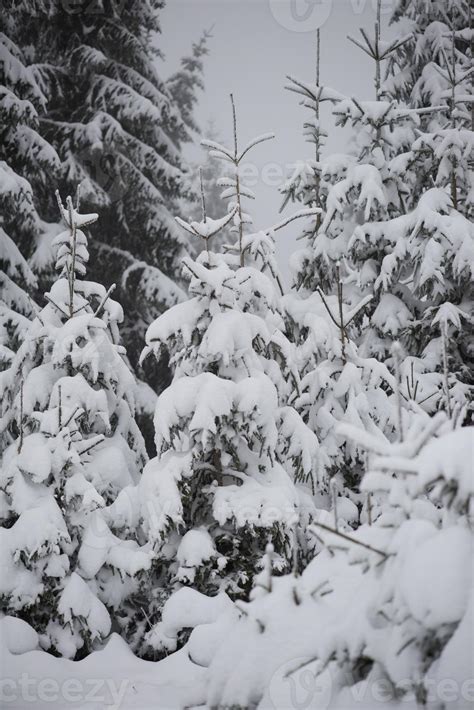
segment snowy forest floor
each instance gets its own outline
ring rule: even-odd
[[[157,663],[137,659],[119,635],[113,634],[104,649],[96,652],[81,661],[74,661],[56,658],[42,651],[34,650],[27,651],[29,638],[26,628],[23,634],[15,628],[15,639],[10,639],[11,632],[4,620],[0,623],[2,680],[1,707],[22,710],[26,707],[41,709],[62,710],[69,707],[91,710],[144,710],[150,708],[165,708],[171,710],[195,703],[202,695],[204,669],[190,662],[185,652],[178,652]]]
[[[145,661],[137,658],[119,636],[114,634],[105,648],[92,654],[80,662],[55,658],[42,651],[31,651],[21,654],[12,654],[5,647],[2,638],[2,708],[22,709],[33,706],[36,710],[63,710],[68,707],[83,710],[148,710],[154,708],[161,710],[177,710],[183,708],[205,708],[202,704],[205,694],[205,669],[193,664],[187,657],[184,649],[159,662]],[[352,710],[358,707],[364,710],[414,710],[416,703],[408,701],[395,702],[383,700],[383,688],[369,689],[366,683],[360,683],[350,689],[350,699],[345,695],[339,699],[331,698],[327,686],[309,684],[304,676],[287,688],[291,705],[280,705],[276,697],[269,697],[258,706],[263,710],[304,709],[316,706],[319,710]]]
[[[33,707],[37,710],[64,710],[71,707],[80,710],[169,710],[205,708],[206,686],[206,669],[190,661],[185,648],[158,662],[145,661],[136,657],[127,645],[117,634],[113,634],[104,648],[79,661],[56,658],[43,651],[33,650],[38,640],[30,627],[19,620],[7,616],[0,621],[0,665],[3,671],[0,686],[1,708],[23,710],[27,707]],[[387,700],[387,689],[381,682],[364,680],[341,692],[332,692],[330,673],[322,674],[317,682],[309,667],[305,666],[291,680],[278,670],[259,706],[260,710],[305,710],[312,707],[321,710],[414,710],[418,707],[413,699],[405,698],[399,701]],[[471,705],[466,700],[466,708]]]

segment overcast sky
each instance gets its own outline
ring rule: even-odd
[[[196,117],[204,131],[210,119],[214,121],[223,141],[230,141],[232,125],[229,92],[233,92],[237,107],[239,141],[242,145],[255,135],[271,131],[276,134],[276,138],[255,148],[252,157],[259,174],[258,183],[252,186],[257,198],[251,210],[257,229],[269,226],[279,220],[278,210],[280,202],[278,186],[296,160],[312,157],[312,147],[302,139],[302,126],[308,111],[298,105],[298,97],[284,89],[285,75],[289,74],[308,82],[314,81],[316,28],[321,28],[321,81],[345,94],[374,99],[373,68],[370,58],[346,39],[347,33],[357,37],[361,26],[373,30],[376,0],[169,0],[162,14],[162,34],[160,45],[166,57],[162,72],[165,77],[174,70],[204,29],[212,28],[213,37],[209,42],[209,56],[205,58],[205,90],[201,95]],[[288,255],[294,250],[298,226],[297,222],[278,232],[278,250],[281,267],[287,276]],[[328,152],[345,150],[346,134],[332,125],[327,115],[328,140],[326,148]],[[387,24],[394,0],[382,0],[382,21]],[[193,148],[190,153],[193,159],[199,159],[200,149]]]

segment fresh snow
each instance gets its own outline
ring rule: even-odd
[[[332,710],[465,710],[473,703],[474,507],[473,347],[474,253],[472,166],[472,33],[467,3],[457,0],[395,1],[391,10],[393,40],[385,40],[379,0],[374,31],[349,40],[370,58],[374,93],[349,97],[323,83],[325,31],[315,33],[316,75],[305,82],[287,75],[287,87],[304,109],[303,137],[312,145],[280,187],[283,215],[267,227],[255,226],[250,208],[258,193],[247,184],[245,161],[275,134],[241,136],[240,105],[232,95],[228,146],[211,127],[206,164],[192,175],[183,161],[182,146],[200,132],[193,115],[210,35],[206,31],[166,82],[158,75],[150,41],[160,30],[160,3],[139,3],[101,24],[91,13],[75,14],[65,43],[54,9],[33,19],[44,41],[30,45],[29,18],[22,4],[10,4],[5,34],[0,33],[2,142],[0,161],[0,599],[1,707],[141,709]],[[276,244],[290,223],[298,238],[288,288],[280,274]],[[346,153],[328,154],[329,121],[350,133]],[[49,192],[55,182],[75,192],[74,199]],[[58,222],[45,222],[57,198]]]

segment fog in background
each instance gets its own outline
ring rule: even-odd
[[[198,40],[203,30],[212,28],[212,38],[208,42],[209,54],[204,61],[205,92],[201,92],[196,116],[205,137],[208,122],[212,120],[222,142],[230,143],[232,139],[232,117],[229,93],[233,92],[236,101],[239,141],[241,147],[255,135],[271,131],[277,135],[275,139],[258,146],[252,151],[250,159],[258,169],[258,178],[252,186],[257,198],[250,206],[256,228],[268,227],[280,220],[278,210],[281,202],[278,187],[296,160],[313,157],[313,145],[305,143],[302,133],[303,123],[311,113],[299,105],[299,96],[284,89],[286,73],[307,82],[315,82],[316,30],[319,24],[321,31],[321,83],[331,86],[344,94],[357,96],[363,99],[374,99],[373,63],[366,54],[347,40],[346,35],[360,36],[358,27],[367,28],[372,36],[375,19],[375,0],[169,0],[162,15],[162,36],[159,43],[166,59],[159,69],[164,78],[175,71],[182,56],[190,53],[192,43]],[[302,225],[295,222],[277,233],[278,258],[285,280],[289,282],[288,258],[297,246],[295,240]],[[324,152],[342,152],[347,146],[347,133],[340,128],[335,128],[328,109],[322,109],[322,122],[329,134]],[[391,36],[388,24],[394,0],[383,0],[382,5],[382,39]],[[196,146],[189,146],[186,156],[196,161],[201,161],[202,149]],[[216,160],[216,171],[223,166]],[[291,211],[291,204],[284,213]]]

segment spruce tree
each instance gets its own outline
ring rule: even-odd
[[[122,309],[103,286],[83,279],[88,259],[87,240],[84,228],[97,220],[97,214],[83,214],[69,197],[65,207],[59,201],[61,216],[67,228],[55,238],[57,279],[45,297],[47,305],[34,317],[8,371],[4,373],[2,401],[7,408],[8,431],[14,442],[5,451],[1,471],[2,569],[1,598],[4,611],[25,619],[39,632],[43,648],[71,658],[87,653],[110,632],[112,616],[139,583],[139,575],[150,566],[150,554],[139,548],[131,528],[113,505],[120,491],[135,482],[146,457],[142,438],[133,417],[134,378],[123,358],[124,350],[119,343],[118,325],[123,319]]]
[[[177,144],[192,140],[192,135],[199,132],[199,127],[194,116],[194,111],[198,97],[195,89],[204,90],[203,71],[204,73],[203,59],[209,52],[207,44],[212,35],[210,31],[204,31],[198,42],[193,43],[191,55],[181,58],[180,68],[167,79],[166,86],[180,110],[182,120],[188,130],[188,134],[172,136]]]
[[[31,299],[36,289],[36,278],[26,260],[44,240],[50,238],[54,227],[43,220],[42,197],[49,181],[59,170],[59,158],[55,150],[44,138],[40,129],[40,118],[47,111],[47,97],[45,89],[45,70],[38,66],[28,64],[24,53],[10,36],[14,34],[8,20],[4,27],[5,33],[0,33],[0,181],[2,185],[0,192],[0,285],[1,289],[0,306],[0,369],[7,367],[21,340],[22,334],[34,309]]]
[[[216,162],[206,149],[205,155],[200,162],[192,163],[190,170],[190,176],[192,187],[192,201],[185,205],[187,212],[192,220],[201,221],[202,217],[201,192],[201,181],[204,189],[207,216],[213,219],[217,219],[222,215],[223,205],[222,201],[225,190],[220,183],[224,176],[216,173]],[[212,251],[221,252],[234,241],[231,233],[232,223],[222,227],[212,239]],[[218,143],[222,143],[222,138],[213,121],[209,121],[205,134],[208,139]],[[201,249],[200,239],[192,239],[188,243],[187,248],[189,255],[196,257]]]
[[[295,688],[305,690],[312,705],[349,708],[383,689],[385,702],[408,702],[420,707],[440,704],[442,683],[449,677],[450,703],[461,708],[466,704],[466,688],[470,672],[473,580],[471,570],[473,535],[469,520],[472,510],[473,493],[469,465],[473,431],[437,412],[433,419],[419,410],[412,412],[404,437],[389,444],[355,427],[344,426],[341,433],[356,440],[369,454],[369,463],[363,479],[363,489],[373,497],[372,516],[356,531],[321,517],[309,527],[322,544],[321,552],[310,562],[299,578],[292,573],[281,577],[271,573],[273,552],[267,547],[265,565],[249,601],[229,610],[222,599],[217,620],[204,599],[194,598],[188,618],[193,630],[185,650],[191,659],[205,666],[205,705],[212,707],[241,707],[256,706],[292,707],[295,700]],[[171,642],[179,609],[169,606],[163,631]]]
[[[361,495],[359,487],[365,464],[365,452],[339,433],[338,425],[347,422],[384,440],[392,440],[395,431],[396,415],[394,392],[394,378],[385,365],[374,358],[363,357],[354,340],[353,323],[370,303],[370,296],[351,309],[344,300],[343,281],[340,275],[338,296],[325,296],[320,289],[311,296],[287,295],[283,300],[287,330],[296,341],[296,362],[299,369],[300,382],[291,402],[321,443],[322,458],[327,476],[331,478],[333,495],[351,499],[354,504],[366,505],[366,497]],[[346,503],[350,519],[357,523],[358,513],[352,504]]]
[[[411,18],[408,27],[413,33],[391,54],[384,91],[392,100],[405,99],[417,113],[419,122],[416,140],[391,161],[390,172],[405,184],[405,194],[411,194],[411,199],[403,199],[401,212],[387,222],[360,226],[353,232],[352,257],[356,269],[375,255],[374,289],[380,302],[372,317],[372,330],[386,339],[400,338],[409,357],[405,367],[408,392],[418,386],[418,401],[430,400],[430,407],[445,406],[449,412],[456,403],[461,406],[470,399],[470,387],[473,383],[470,371],[473,355],[472,314],[473,310],[472,265],[472,170],[471,160],[474,138],[470,105],[469,15],[467,4],[417,3],[417,8],[400,3],[394,15],[402,29],[406,24],[403,19]]]
[[[54,148],[46,139],[40,123],[48,108],[48,69],[27,61],[25,54],[16,41],[13,18],[6,15],[5,32],[0,33],[0,163],[2,189],[0,193],[1,221],[0,225],[26,257],[30,257],[48,226],[42,219],[46,217],[43,201],[45,190],[49,189],[49,181],[58,174],[60,160]]]
[[[353,126],[352,154],[331,156],[318,163],[325,214],[320,226],[312,237],[312,249],[299,256],[300,284],[303,288],[318,288],[337,294],[338,264],[342,263],[345,273],[345,292],[350,306],[354,307],[362,297],[372,295],[371,303],[365,311],[368,317],[355,324],[361,329],[356,335],[362,356],[373,356],[394,368],[390,354],[393,341],[401,340],[407,357],[403,364],[404,396],[408,401],[414,397],[428,409],[445,406],[443,360],[447,360],[451,397],[462,404],[469,396],[470,377],[465,363],[471,360],[472,338],[469,326],[472,303],[471,247],[472,227],[455,206],[469,205],[463,186],[469,185],[468,131],[458,124],[430,134],[420,132],[426,119],[436,123],[442,110],[447,111],[457,120],[454,106],[465,101],[456,78],[463,76],[457,69],[446,67],[446,80],[452,79],[451,106],[406,106],[390,94],[390,84],[382,81],[382,63],[410,44],[411,34],[384,44],[380,37],[380,3],[373,39],[363,31],[363,44],[353,39],[374,61],[376,102],[344,97],[329,89],[292,80],[291,88],[303,96],[304,103],[313,110],[323,100],[331,101],[337,124]],[[448,332],[433,338],[433,329],[443,318],[436,315],[440,307],[445,315],[450,312]],[[427,189],[425,175],[434,173],[439,187]],[[291,190],[299,183],[293,181],[286,187]],[[459,119],[466,115],[461,105]],[[442,356],[446,345],[449,354]]]
[[[35,288],[36,279],[28,264],[10,237],[0,227],[0,286],[1,290],[0,303],[0,371],[7,369],[19,346],[29,325],[29,319],[32,315],[34,306],[27,291]]]
[[[61,159],[60,189],[68,194],[81,182],[83,200],[90,210],[101,210],[102,230],[100,238],[92,245],[91,276],[100,279],[105,272],[117,285],[117,292],[126,312],[122,332],[132,366],[136,368],[145,330],[158,314],[183,296],[175,283],[184,249],[184,240],[172,217],[179,199],[190,191],[181,156],[181,146],[190,139],[189,126],[194,101],[190,85],[186,91],[186,105],[181,109],[171,91],[183,98],[178,77],[168,85],[159,75],[155,64],[162,56],[156,38],[159,34],[162,0],[138,5],[132,2],[114,3],[100,2],[91,7],[89,0],[73,4],[35,0],[31,2],[7,4],[6,12],[19,45],[31,47],[29,60],[51,68],[55,80],[42,82],[48,97],[48,110],[41,120],[41,131],[56,149]],[[185,71],[190,70],[199,86],[200,57],[206,48],[202,42],[195,46],[194,57],[185,62]],[[156,369],[146,375],[156,389],[165,371]],[[55,215],[55,203],[46,196],[45,207],[50,216]]]
[[[271,232],[244,233],[243,222],[250,223],[242,208],[241,197],[250,193],[239,178],[239,157],[268,137],[268,133],[239,151],[206,140],[214,155],[225,155],[234,166],[234,178],[225,178],[231,210],[218,221],[208,217],[203,193],[201,220],[190,223],[177,219],[184,230],[202,242],[203,250],[196,260],[186,259],[183,266],[189,275],[189,300],[170,309],[149,326],[145,354],[168,352],[174,375],[171,385],[159,396],[155,416],[155,436],[158,456],[146,465],[138,488],[144,529],[157,554],[155,564],[160,586],[167,596],[185,584],[211,595],[224,590],[234,597],[245,597],[262,562],[269,539],[275,550],[274,566],[281,571],[289,569],[295,554],[301,561],[308,554],[304,529],[314,510],[309,487],[294,482],[312,480],[315,487],[323,486],[324,472],[320,459],[318,441],[289,402],[294,386],[298,386],[298,371],[293,367],[294,349],[284,333],[284,323],[280,310]],[[211,252],[213,235],[232,220],[238,236],[234,250],[225,256]],[[146,637],[151,646],[161,651],[159,626]]]
[[[323,149],[326,132],[320,121],[321,104],[325,102],[348,105],[341,95],[320,85],[320,38],[318,30],[316,50],[316,86],[308,85],[289,76],[288,89],[303,97],[303,106],[313,114],[305,124],[305,134],[315,150],[314,160],[301,161],[282,189],[284,197],[283,207],[291,200],[315,208],[316,213],[310,225],[300,236],[304,244],[291,259],[296,294],[287,295],[283,300],[288,331],[297,345],[297,362],[301,379],[300,389],[295,393],[293,402],[307,424],[317,435],[324,453],[326,470],[333,479],[333,493],[361,504],[367,501],[360,495],[359,486],[365,463],[365,452],[338,435],[338,423],[350,421],[364,430],[369,430],[383,439],[393,437],[395,418],[393,391],[394,379],[384,364],[358,350],[356,342],[360,324],[370,311],[372,295],[363,293],[354,280],[347,261],[347,241],[363,210],[368,216],[382,198],[383,182],[373,165],[359,165],[351,155],[323,155]],[[353,504],[345,503],[349,515],[356,522],[358,517]],[[339,511],[343,511],[343,503],[339,500]],[[363,141],[362,130],[358,136]]]
[[[459,70],[458,75],[459,80],[472,59],[471,36],[472,8],[470,9],[468,0],[431,0],[427,3],[423,0],[397,0],[392,13],[391,20],[397,32],[407,36],[407,41],[389,58],[386,87],[398,99],[409,105],[427,107],[444,103],[450,79],[446,76],[446,58],[452,56],[452,42],[454,33],[455,55]]]

